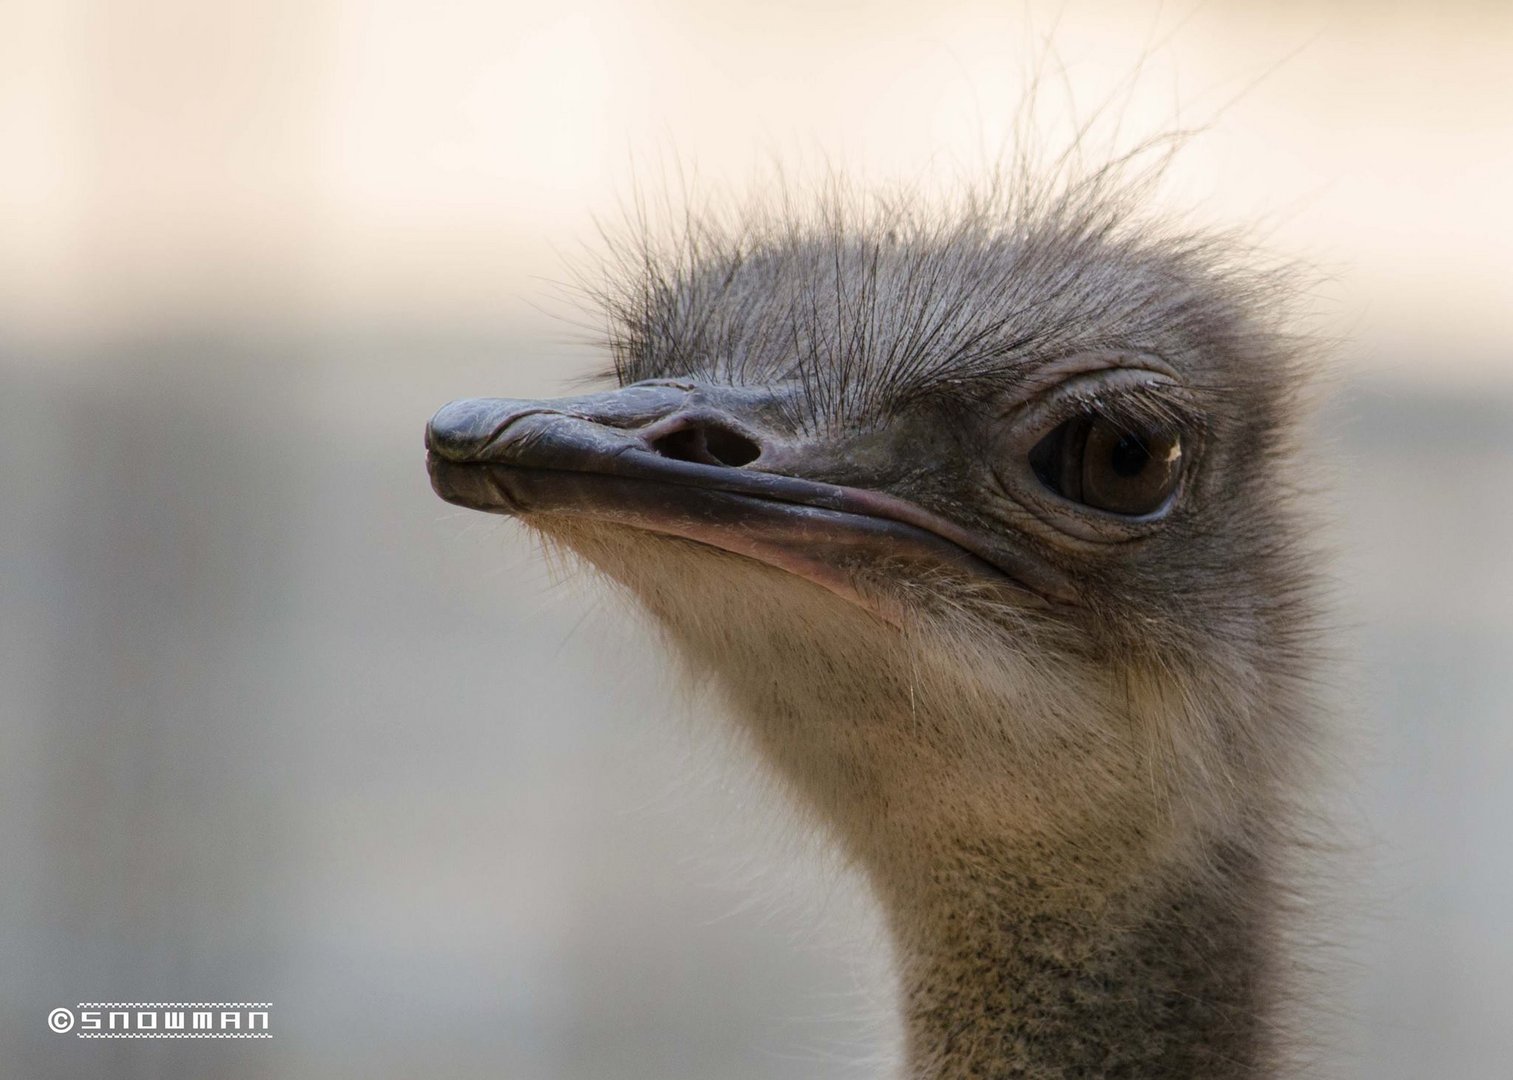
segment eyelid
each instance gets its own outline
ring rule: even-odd
[[[1143,394],[1138,389],[1098,400],[1089,410],[1131,435],[1146,431],[1167,431],[1180,435],[1187,435],[1203,430],[1201,414],[1185,402],[1171,400],[1165,396],[1154,397]]]
[[[1004,413],[1004,419],[1014,424],[1030,422],[1042,432],[1079,415],[1097,413],[1111,420],[1127,423],[1165,423],[1189,431],[1201,431],[1204,427],[1202,415],[1184,387],[1166,374],[1148,369],[1126,367],[1093,371],[1061,381],[1028,398],[1016,403]]]
[[[1177,386],[1181,382],[1179,373],[1158,356],[1150,353],[1125,351],[1099,351],[1067,355],[1043,364],[1030,374],[1022,385],[1027,391],[1028,397],[1038,397],[1086,377],[1105,377],[1128,371],[1143,373],[1164,379]]]

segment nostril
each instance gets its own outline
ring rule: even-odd
[[[761,448],[758,444],[735,431],[717,426],[704,428],[705,445],[710,455],[721,464],[733,467],[740,467],[750,463],[760,456]]]
[[[678,460],[732,467],[740,467],[748,464],[761,455],[761,448],[757,443],[735,431],[716,424],[705,423],[684,427],[652,440],[650,445],[659,455]]]

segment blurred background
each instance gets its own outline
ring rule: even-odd
[[[1321,1059],[1341,1078],[1508,1078],[1513,1062],[1513,506],[1513,8],[1501,2],[912,3],[434,0],[0,0],[0,860],[0,1077],[832,1078],[873,1076],[897,1041],[875,917],[849,881],[808,852],[689,698],[671,688],[643,626],[589,586],[556,582],[515,526],[441,505],[426,484],[420,431],[434,408],[459,395],[553,395],[598,365],[556,283],[630,191],[683,171],[712,191],[835,164],[867,184],[973,176],[1009,137],[1026,82],[1044,71],[1047,139],[1109,100],[1126,136],[1204,123],[1164,184],[1164,205],[1196,224],[1251,226],[1270,249],[1321,269],[1316,328],[1344,343],[1321,426],[1336,487],[1340,650],[1353,658],[1338,804],[1366,835],[1362,863],[1339,876],[1337,1038]],[[275,1038],[267,1043],[87,1042],[47,1031],[47,1010],[85,1000],[272,1000]]]

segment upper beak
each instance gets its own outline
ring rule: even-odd
[[[767,563],[807,579],[895,621],[876,601],[858,592],[857,571],[880,560],[901,560],[954,571],[1011,589],[1020,603],[1045,599],[1041,590],[1027,591],[1023,573],[1012,573],[974,533],[909,501],[872,488],[836,485],[802,475],[834,473],[842,449],[804,442],[782,433],[779,395],[767,390],[650,382],[603,394],[552,400],[468,399],[439,409],[427,428],[428,467],[434,489],[444,500],[473,509],[516,515],[559,515],[613,523],[692,540]]]

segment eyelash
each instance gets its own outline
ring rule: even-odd
[[[1205,427],[1200,414],[1184,402],[1176,400],[1164,389],[1143,386],[1103,393],[1064,393],[1048,407],[1037,427],[1046,432],[1062,423],[1084,416],[1099,416],[1116,426],[1134,430],[1154,426],[1163,426],[1194,435],[1201,435]]]

